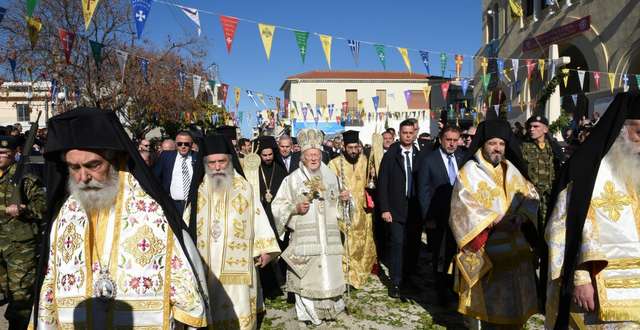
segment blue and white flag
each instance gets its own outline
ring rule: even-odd
[[[153,0],[132,0],[132,5],[135,24],[136,22],[136,27],[138,39],[140,39],[144,29],[145,24],[148,18],[149,13],[153,2]]]
[[[430,75],[429,55],[429,52],[425,51],[419,51],[421,57],[426,69],[428,75],[429,73]]]
[[[13,81],[17,81],[16,74],[16,69],[17,65],[16,58],[14,57],[10,57],[8,58],[11,68]]]
[[[502,59],[498,59],[496,60],[497,64],[497,68],[499,79],[501,80],[503,75],[504,67],[504,60]]]
[[[258,109],[260,108],[256,100],[255,99],[253,92],[249,90],[246,90],[247,95],[254,104]]]
[[[464,78],[463,78],[461,82],[462,93],[463,97],[466,95],[469,85],[469,83],[468,79]]]
[[[52,79],[51,82],[51,102],[54,103],[55,103],[57,94],[58,92],[58,82],[56,79]]]
[[[180,90],[184,90],[186,78],[186,74],[184,71],[180,70],[178,73],[179,84]]]
[[[360,42],[355,40],[349,40],[347,41],[349,46],[356,65],[357,67],[359,63],[359,56],[360,46]]]
[[[374,107],[374,111],[376,112],[378,111],[379,103],[379,96],[375,96],[373,97],[372,98],[372,99]]]
[[[144,81],[148,84],[149,83],[148,78],[148,70],[149,60],[148,60],[144,58],[140,58],[140,66]]]
[[[200,22],[199,11],[196,9],[188,7],[177,5],[183,12],[183,13],[195,23],[197,27],[197,32],[199,37],[201,34],[201,26]]]

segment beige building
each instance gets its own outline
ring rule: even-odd
[[[289,108],[297,107],[298,113],[293,124],[293,113],[290,118],[295,133],[296,127],[314,127],[316,109],[320,107],[322,114],[319,118],[318,128],[322,129],[337,125],[336,115],[345,120],[342,110],[345,101],[347,113],[351,120],[347,120],[343,129],[347,130],[352,129],[360,131],[360,137],[363,143],[370,143],[372,133],[385,131],[385,123],[390,127],[398,128],[399,123],[407,117],[415,117],[419,119],[421,132],[437,132],[437,123],[433,128],[431,117],[422,115],[427,108],[442,106],[443,101],[439,88],[434,88],[428,101],[424,96],[424,88],[433,79],[441,79],[422,74],[403,72],[338,71],[337,71],[311,71],[288,77],[281,87],[285,99],[289,100]],[[379,101],[377,112],[386,114],[381,120],[378,120],[372,99],[377,96]],[[307,107],[307,115],[306,122],[302,115],[302,107]],[[327,108],[333,108],[332,116],[328,115]],[[364,117],[360,114],[364,111]]]
[[[46,121],[51,114],[52,109],[50,105],[51,101],[50,90],[51,84],[48,82],[5,82],[0,85],[0,125],[5,126],[20,123],[24,130],[28,130],[30,126],[29,123],[36,120],[38,111],[42,111],[39,123],[39,127],[46,127]]]
[[[558,44],[559,55],[571,57],[571,63],[565,67],[570,69],[567,87],[561,84],[562,109],[582,115],[591,115],[595,110],[602,114],[612,100],[614,94],[623,90],[624,75],[628,73],[627,80],[631,89],[637,89],[636,75],[640,75],[640,0],[557,0],[551,5],[547,5],[547,0],[483,0],[483,20],[482,45],[476,56],[492,58],[505,58],[505,68],[511,68],[510,58],[528,59],[549,58],[549,45]],[[535,110],[532,106],[541,94],[544,85],[536,71],[530,84],[526,82],[527,68],[521,59],[518,74],[522,88],[517,100],[514,95],[512,112],[508,114],[509,119],[523,121]],[[491,78],[490,89],[494,87],[491,103],[504,102],[510,98],[510,83]],[[520,3],[523,13],[521,17],[513,16],[510,2]],[[585,70],[584,89],[580,88],[577,70]],[[611,92],[607,72],[615,73],[613,95]],[[601,71],[599,90],[591,71]],[[489,60],[488,72],[496,72],[496,60]],[[549,81],[551,64],[546,62],[545,83]],[[478,83],[474,91],[476,97],[482,94],[482,84]],[[480,62],[476,60],[476,77],[481,77]],[[529,105],[520,111],[520,100]]]

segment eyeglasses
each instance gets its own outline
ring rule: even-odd
[[[465,134],[464,133],[463,138],[468,139],[466,138],[471,138],[471,139],[476,135]]]
[[[178,142],[176,144],[178,147],[187,146],[185,147],[189,147],[193,144],[189,142]]]

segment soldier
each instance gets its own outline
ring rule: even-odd
[[[10,329],[26,329],[29,321],[33,295],[33,287],[35,278],[37,235],[40,223],[46,208],[46,200],[43,186],[39,178],[27,173],[22,179],[14,178],[16,171],[15,155],[18,144],[17,138],[10,136],[0,136],[0,201],[0,254],[0,283],[8,305],[5,316],[8,321]],[[13,181],[21,182],[22,200],[15,196]]]

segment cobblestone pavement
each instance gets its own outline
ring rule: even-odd
[[[285,297],[280,297],[266,302],[266,315],[260,328],[265,330],[274,329],[384,329],[468,329],[462,316],[456,312],[456,304],[453,300],[448,308],[440,307],[437,301],[437,296],[433,284],[428,284],[426,279],[433,278],[430,274],[430,266],[427,253],[423,252],[421,256],[421,265],[418,278],[414,279],[419,285],[412,293],[408,293],[405,299],[398,300],[387,297],[386,278],[371,275],[365,287],[360,290],[352,291],[347,301],[347,307],[348,313],[342,313],[334,322],[327,322],[319,326],[306,326],[296,320],[294,305],[287,303]],[[543,329],[544,318],[540,315],[534,315],[527,324],[525,329]]]

